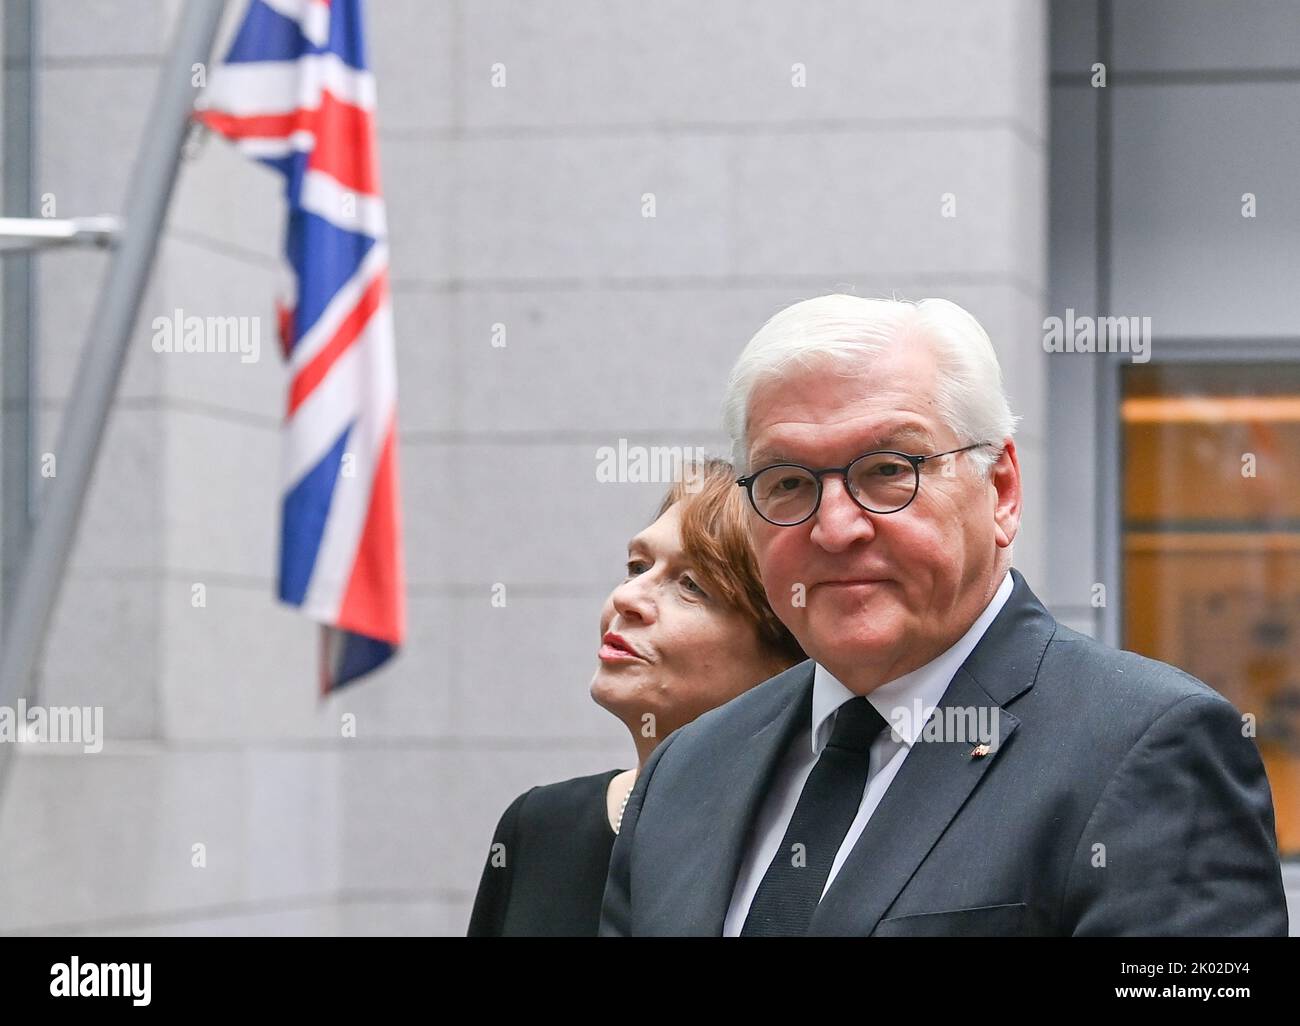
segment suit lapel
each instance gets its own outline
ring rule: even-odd
[[[1002,709],[997,715],[998,737],[985,757],[971,756],[974,742],[928,741],[918,738],[814,914],[808,933],[815,935],[859,935],[872,930],[996,758],[998,748],[1015,730],[1020,721]],[[997,706],[964,670],[959,670],[940,704],[937,718],[945,707],[988,708]]]
[[[954,677],[939,704],[935,717],[943,716],[945,708],[989,709],[990,723],[997,722],[989,753],[981,757],[972,754],[973,742],[916,740],[895,777],[811,919],[809,935],[869,935],[999,755],[1020,721],[1001,706],[1031,687],[1056,623],[1029,589],[1022,576],[1012,569],[1014,589],[1000,613]],[[997,707],[997,721],[991,720],[992,707]]]
[[[774,713],[770,704],[753,718],[745,717],[723,751],[717,780],[707,789],[707,805],[698,819],[710,831],[689,861],[695,880],[689,890],[699,897],[686,912],[682,934],[721,936],[752,825],[795,732],[810,730],[814,663],[810,660],[785,672],[791,679],[778,685],[779,678],[769,682],[780,702]],[[679,905],[675,911],[679,918],[682,911]]]

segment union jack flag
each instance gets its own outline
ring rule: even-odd
[[[397,466],[395,353],[389,294],[387,232],[375,148],[375,84],[364,57],[362,0],[251,0],[224,63],[215,68],[197,105],[196,118],[284,176],[288,210],[286,242],[287,294],[277,302],[280,338],[289,371],[279,574],[279,597],[323,625],[320,689],[323,695],[378,667],[393,655],[405,634],[405,613]]]

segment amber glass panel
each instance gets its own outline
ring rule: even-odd
[[[1284,856],[1300,857],[1300,365],[1148,364],[1125,367],[1123,381],[1124,647],[1184,668],[1226,696],[1242,713],[1255,716],[1256,737],[1273,792],[1279,845]]]

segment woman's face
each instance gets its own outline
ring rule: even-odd
[[[605,601],[600,622],[599,665],[591,684],[591,696],[640,735],[660,739],[709,710],[724,703],[785,668],[760,645],[755,626],[738,611],[708,593],[681,547],[679,505],[674,503],[659,519],[629,542],[627,575]]]

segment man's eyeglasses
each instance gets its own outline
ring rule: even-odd
[[[797,526],[813,516],[819,508],[823,490],[822,479],[826,474],[838,474],[843,477],[848,495],[865,511],[882,514],[898,512],[910,504],[919,492],[920,468],[923,463],[992,444],[988,442],[980,442],[946,452],[926,455],[913,455],[889,450],[873,451],[858,457],[846,466],[814,470],[797,464],[783,463],[770,466],[737,480],[738,485],[746,488],[751,504],[763,519],[777,526]]]

